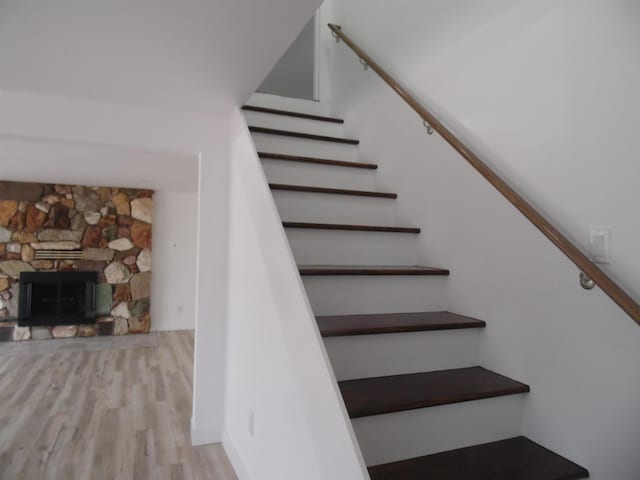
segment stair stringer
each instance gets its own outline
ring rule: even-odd
[[[304,425],[298,425],[288,417],[286,425],[288,434],[298,430],[301,449],[307,439],[311,446],[305,450],[315,457],[315,465],[307,465],[302,478],[353,480],[369,478],[363,458],[341,396],[277,210],[246,123],[240,112],[236,110],[230,122],[232,141],[230,156],[232,160],[230,256],[229,319],[231,338],[236,327],[241,335],[229,340],[229,349],[234,349],[242,335],[242,325],[246,325],[248,308],[258,312],[261,320],[273,322],[258,342],[272,341],[283,346],[286,353],[288,371],[272,372],[274,378],[283,377],[287,388],[295,397],[282,399],[294,404],[291,415],[299,414]],[[233,392],[238,393],[237,374],[231,361],[228,367],[226,421],[228,442],[243,464],[240,469],[251,474],[266,464],[280,463],[285,467],[299,448],[289,452],[290,458],[274,458],[259,450],[274,447],[270,442],[278,442],[277,429],[272,440],[267,439],[260,448],[260,417],[255,419],[255,437],[248,438],[242,420],[243,410],[237,404]],[[256,358],[255,366],[260,371],[269,358]],[[248,270],[256,273],[244,281],[237,274]],[[283,405],[268,391],[274,410]],[[247,343],[257,336],[255,332],[247,332]],[[247,251],[241,248],[248,243],[253,248]],[[259,478],[271,478],[263,470]],[[290,438],[284,441],[296,443],[296,439]],[[253,385],[239,385],[251,390]],[[250,431],[254,428],[250,414]],[[268,405],[263,412],[269,416]],[[249,369],[249,376],[256,374]],[[242,366],[244,360],[235,363]],[[252,259],[259,262],[249,264]],[[262,304],[255,304],[262,298]]]

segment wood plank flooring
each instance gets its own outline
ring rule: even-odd
[[[237,480],[221,445],[191,447],[189,425],[191,413],[193,341],[193,331],[158,333],[158,346],[142,346],[135,344],[129,348],[73,349],[62,351],[54,346],[56,340],[46,341],[53,346],[50,352],[25,355],[0,345],[0,479],[58,479],[89,480],[114,479]]]

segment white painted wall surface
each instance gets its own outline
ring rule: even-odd
[[[159,191],[154,195],[153,258],[152,299],[151,305],[152,313],[152,331],[165,331],[191,329],[195,328],[195,303],[197,260],[197,239],[198,193],[180,193]]]
[[[288,97],[314,99],[314,69],[315,29],[316,25],[315,18],[312,18],[273,68],[257,89],[260,92]]]
[[[345,480],[368,479],[367,474],[310,308],[279,217],[244,119],[238,110],[231,129],[232,147],[232,176],[230,214],[230,254],[228,364],[225,428],[226,434],[225,446],[240,479],[270,480],[325,479]]]
[[[353,0],[348,2],[335,0],[333,21],[428,105],[557,225],[584,248],[590,225],[613,225],[613,262],[605,269],[640,299],[640,225],[637,213],[637,186],[640,179],[635,133],[640,104],[637,86],[640,82],[640,3],[627,1],[431,1],[403,0],[396,2]],[[640,444],[640,418],[636,404],[640,394],[640,328],[598,289],[587,293],[578,286],[578,270],[437,136],[427,136],[419,118],[373,72],[363,72],[354,54],[341,43],[334,48],[333,95],[337,114],[345,116],[347,133],[360,137],[362,157],[380,163],[378,187],[399,192],[397,221],[422,227],[420,260],[450,267],[449,309],[488,321],[481,352],[482,365],[531,384],[532,391],[525,402],[523,433],[588,468],[595,480],[634,480],[640,477],[640,466],[634,446]]]

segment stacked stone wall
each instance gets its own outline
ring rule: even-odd
[[[74,337],[78,336],[117,335],[148,332],[150,327],[151,253],[152,249],[153,191],[121,188],[6,182],[0,182],[0,341]],[[40,327],[21,327],[17,326],[19,287],[19,276],[22,271],[96,271],[98,276],[97,295],[97,323],[92,325]],[[57,258],[56,252],[73,252],[77,258],[70,259]]]

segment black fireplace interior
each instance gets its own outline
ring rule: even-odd
[[[89,324],[95,323],[96,317],[96,290],[97,272],[23,272],[20,276],[19,326],[43,326]]]

